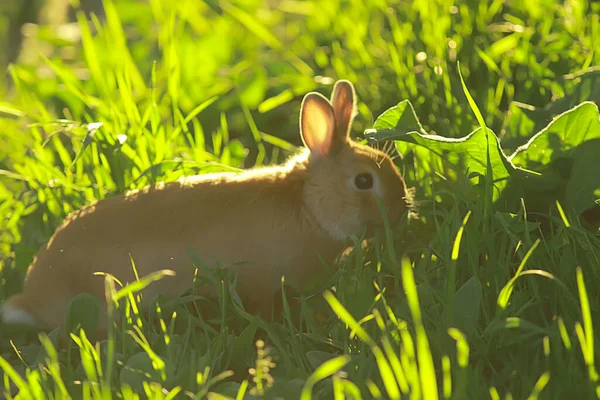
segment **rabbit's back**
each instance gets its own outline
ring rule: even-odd
[[[151,284],[145,292],[149,297],[159,294],[176,296],[191,288],[194,275],[194,266],[190,256],[190,250],[209,268],[220,266],[233,269],[242,283],[237,289],[242,297],[252,298],[256,302],[266,301],[278,288],[282,274],[292,281],[303,282],[312,275],[311,270],[321,268],[319,257],[332,258],[343,246],[320,231],[318,225],[307,213],[302,204],[303,177],[301,170],[293,170],[298,176],[282,175],[281,179],[274,178],[272,174],[262,177],[258,174],[251,179],[232,178],[227,182],[215,183],[214,179],[200,179],[183,184],[178,182],[151,188],[130,195],[107,198],[83,210],[69,219],[55,234],[33,263],[25,283],[24,293],[43,298],[46,285],[50,283],[55,287],[61,287],[64,294],[70,296],[85,292],[104,297],[104,278],[93,273],[98,272],[109,273],[124,283],[135,280],[131,259],[140,277],[162,269],[172,269],[176,275]]]

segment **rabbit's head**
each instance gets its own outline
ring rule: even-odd
[[[305,182],[303,195],[305,203],[323,228],[333,237],[339,240],[343,240],[350,235],[360,236],[370,227],[379,225],[383,222],[382,205],[390,221],[395,222],[401,217],[407,207],[405,182],[390,157],[385,153],[371,147],[359,144],[348,137],[356,110],[355,92],[352,84],[344,79],[335,84],[330,102],[320,94],[313,92],[306,95],[303,101],[300,116],[300,125],[302,138],[309,151],[308,175]]]

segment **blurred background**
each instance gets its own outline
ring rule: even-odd
[[[515,1],[339,1],[254,0],[218,1],[183,0],[173,3],[163,0],[120,0],[110,4],[123,28],[123,43],[104,43],[102,50],[120,52],[122,45],[136,69],[136,79],[149,86],[153,61],[168,61],[177,69],[180,106],[187,112],[214,93],[221,96],[221,108],[235,108],[233,99],[240,100],[268,124],[284,130],[276,135],[295,140],[295,123],[288,124],[289,110],[273,111],[283,104],[299,98],[305,91],[331,84],[333,79],[344,77],[356,83],[362,103],[360,127],[370,125],[374,115],[404,99],[410,99],[427,129],[448,136],[460,136],[470,132],[473,121],[458,82],[457,61],[461,62],[466,81],[494,131],[501,133],[509,104],[514,100],[535,106],[544,106],[564,93],[564,76],[598,64],[599,3],[584,0],[519,2]],[[102,0],[2,0],[0,27],[2,45],[5,50],[0,56],[2,69],[15,62],[20,67],[12,73],[26,81],[35,78],[37,87],[43,87],[41,99],[48,107],[75,106],[53,86],[61,84],[56,71],[45,62],[45,58],[62,67],[69,67],[88,93],[95,91],[94,78],[84,52],[75,9],[88,19],[90,32],[94,36],[107,15]],[[2,88],[6,98],[12,98],[10,72]],[[160,86],[165,84],[167,71],[157,71]]]

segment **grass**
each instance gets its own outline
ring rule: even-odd
[[[37,252],[68,213],[96,199],[183,175],[237,169],[280,162],[300,144],[296,125],[301,97],[310,89],[329,93],[334,79],[347,78],[355,84],[360,102],[353,136],[374,127],[374,138],[392,138],[403,155],[396,161],[419,198],[419,219],[386,228],[367,249],[354,249],[326,283],[296,299],[283,298],[283,319],[270,324],[246,313],[236,298],[231,276],[210,276],[222,286],[214,317],[203,319],[188,298],[160,302],[149,316],[137,313],[136,286],[121,288],[107,280],[107,295],[120,301],[111,309],[124,323],[107,341],[94,346],[85,335],[95,321],[88,314],[96,299],[83,296],[73,303],[67,327],[83,326],[66,351],[57,351],[58,331],[38,337],[0,327],[0,369],[5,373],[1,386],[18,390],[20,398],[277,398],[559,399],[600,397],[596,367],[600,241],[595,222],[584,216],[600,196],[593,172],[597,167],[597,111],[586,100],[598,101],[600,6],[593,2],[414,1],[322,2],[285,0],[272,7],[261,1],[105,1],[106,21],[78,14],[78,29],[57,31],[41,26],[34,41],[45,51],[25,50],[29,55],[10,67],[0,111],[3,128],[0,132],[0,301],[20,290],[26,269]],[[473,132],[467,141],[435,141],[422,132],[460,139]],[[512,164],[543,174],[541,180]],[[160,276],[142,278],[139,287]],[[384,111],[393,119],[376,120]]]

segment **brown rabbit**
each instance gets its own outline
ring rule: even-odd
[[[140,277],[161,269],[169,269],[176,273],[150,285],[142,292],[146,299],[160,294],[175,297],[192,288],[195,269],[188,255],[188,247],[207,265],[231,268],[238,278],[236,289],[246,308],[253,313],[270,310],[274,295],[280,287],[282,275],[296,287],[301,288],[322,268],[321,258],[330,263],[344,250],[347,235],[361,236],[369,227],[382,223],[382,215],[375,196],[379,196],[391,221],[397,221],[406,209],[404,180],[387,155],[370,147],[361,145],[349,139],[350,128],[356,111],[354,88],[350,82],[341,79],[334,87],[331,102],[318,93],[308,93],[303,100],[300,118],[301,135],[307,148],[281,166],[253,169],[240,173],[224,173],[196,176],[99,201],[69,216],[38,255],[28,270],[23,292],[9,299],[2,308],[3,321],[8,324],[23,323],[44,329],[63,327],[70,299],[81,293],[88,293],[104,299],[104,278],[94,272],[107,272],[125,283],[135,281],[130,255]],[[98,335],[105,338],[107,326],[104,316]],[[215,288],[205,287],[202,295],[215,296]]]

